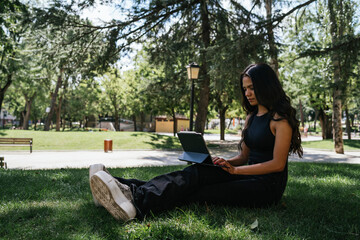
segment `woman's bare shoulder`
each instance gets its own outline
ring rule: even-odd
[[[287,119],[286,118],[282,116],[277,113],[276,112],[273,116],[273,119],[276,121],[286,121],[287,123]]]
[[[245,124],[246,126],[252,114],[251,113],[247,115],[245,119]]]
[[[279,126],[279,125],[281,126],[286,125],[290,126],[290,125],[287,119],[279,114],[277,113],[275,113],[272,118],[273,118],[272,124]]]

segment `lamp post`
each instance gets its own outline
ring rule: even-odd
[[[191,88],[190,113],[190,131],[193,131],[193,114],[194,96],[194,80],[197,80],[198,78],[200,66],[193,62],[187,66],[188,79],[191,80]]]

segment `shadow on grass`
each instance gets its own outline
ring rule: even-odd
[[[121,239],[358,239],[360,229],[356,225],[360,220],[356,209],[360,209],[359,193],[360,165],[336,164],[289,163],[289,182],[281,204],[264,209],[252,209],[202,204],[192,204],[179,207],[169,211],[149,215],[142,221],[137,220],[126,223],[115,221],[111,215],[103,208],[94,207],[89,187],[87,169],[66,169],[37,171],[9,170],[0,170],[0,181],[2,185],[0,192],[0,238],[5,239]],[[151,167],[122,169],[116,168],[108,170],[115,176],[147,180],[161,174],[183,168],[184,167]],[[256,219],[260,224],[256,231],[251,231],[250,226]]]
[[[352,140],[347,139],[343,139],[345,148],[346,147],[349,147],[357,149],[360,149],[360,140],[358,139],[350,139]],[[328,140],[321,140],[313,141],[303,142],[303,145],[306,146],[310,145],[310,146],[315,144],[315,146],[317,142],[319,144],[323,143],[327,143],[324,145],[329,146],[331,146],[332,147],[334,143],[332,139]]]
[[[84,191],[80,191],[85,187],[89,190],[87,176],[89,170],[72,170],[68,169],[50,170],[6,170],[0,169],[1,195],[0,199],[2,202],[25,201],[45,201],[49,199],[76,200],[83,196]]]
[[[288,229],[298,232],[303,238],[316,239],[357,239],[360,235],[360,230],[356,224],[360,222],[360,218],[355,209],[360,209],[360,165],[336,164],[327,164],[301,163],[299,164],[291,164],[289,168],[289,182],[283,199],[287,206]],[[308,223],[307,228],[301,228],[298,226]]]
[[[179,141],[177,137],[170,136],[164,135],[154,134],[150,134],[152,135],[147,135],[150,137],[150,141],[145,141],[145,143],[150,145],[152,148],[153,149],[174,149],[178,150],[181,149],[181,146]],[[138,137],[136,136],[143,136],[143,134],[139,134],[135,133],[130,136]]]
[[[354,148],[356,148],[360,149],[360,140],[358,139],[354,139],[350,140],[348,139],[344,139],[344,145]]]

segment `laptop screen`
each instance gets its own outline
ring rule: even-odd
[[[209,152],[205,142],[202,135],[200,133],[192,132],[180,132],[176,134],[178,135],[178,136],[184,151],[187,152],[191,152],[200,153],[209,154]]]

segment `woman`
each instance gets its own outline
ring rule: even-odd
[[[104,206],[115,218],[126,221],[136,217],[141,218],[151,211],[159,211],[169,209],[177,205],[196,201],[248,207],[265,207],[279,202],[285,189],[287,181],[287,165],[289,153],[295,153],[302,157],[301,139],[298,127],[299,123],[295,116],[296,110],[291,107],[289,98],[285,93],[274,71],[267,64],[252,64],[246,68],[241,77],[241,92],[243,97],[242,105],[248,114],[239,147],[240,151],[239,155],[227,160],[217,157],[213,157],[213,163],[222,167],[205,166],[196,164],[188,167],[183,170],[161,175],[147,182],[135,179],[126,179],[113,177],[108,173],[103,165],[99,164],[90,166],[90,184],[95,203]]]

